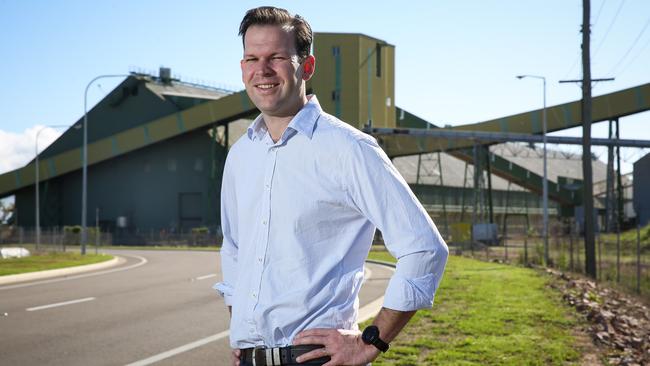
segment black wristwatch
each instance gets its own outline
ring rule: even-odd
[[[389,348],[389,344],[380,339],[380,332],[378,326],[371,325],[364,329],[362,336],[362,341],[366,344],[373,345],[377,348],[382,352],[386,352]]]

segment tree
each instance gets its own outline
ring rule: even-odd
[[[0,201],[0,224],[6,224],[8,220],[12,217],[15,210],[15,203],[13,202],[5,202],[1,200]]]

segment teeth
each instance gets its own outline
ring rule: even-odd
[[[274,84],[261,84],[256,86],[259,88],[264,89],[269,89],[274,87],[276,85]]]

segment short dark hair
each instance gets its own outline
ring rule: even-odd
[[[298,15],[292,15],[286,9],[268,6],[263,6],[257,8],[251,9],[247,11],[239,27],[239,33],[245,46],[244,38],[247,30],[250,26],[257,25],[274,25],[282,27],[289,31],[293,31],[295,38],[295,45],[298,57],[302,60],[309,56],[313,39],[313,34],[310,25],[305,19]]]

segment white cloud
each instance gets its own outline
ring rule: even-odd
[[[24,166],[35,157],[35,142],[36,136],[38,133],[38,151],[42,151],[59,137],[63,133],[53,128],[41,125],[36,125],[25,130],[21,133],[6,132],[0,129],[0,175]]]

